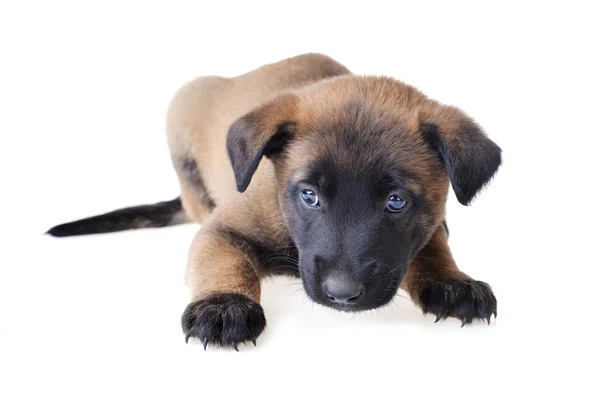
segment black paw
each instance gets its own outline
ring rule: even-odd
[[[205,350],[208,343],[220,346],[230,346],[238,352],[238,344],[247,341],[252,341],[256,346],[256,339],[266,326],[266,322],[263,310],[260,305],[244,295],[232,293],[218,293],[188,305],[182,316],[182,326],[185,336],[186,344],[191,336],[201,339]]]
[[[420,303],[424,312],[435,314],[437,323],[440,319],[445,319],[449,317],[454,317],[462,321],[462,326],[472,323],[473,319],[487,320],[488,324],[490,323],[491,315],[497,316],[497,301],[490,286],[485,282],[470,280],[438,281],[433,281],[424,283],[420,293]]]

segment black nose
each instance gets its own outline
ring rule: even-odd
[[[324,292],[327,298],[332,302],[340,304],[356,304],[363,294],[363,285],[348,278],[329,277],[325,281],[323,287]]]

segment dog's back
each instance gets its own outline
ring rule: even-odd
[[[169,108],[167,119],[167,135],[173,163],[179,177],[182,190],[182,203],[189,215],[196,221],[202,221],[215,205],[222,204],[233,196],[236,186],[234,177],[226,151],[226,136],[229,126],[239,117],[283,91],[299,88],[329,77],[349,73],[347,68],[330,58],[319,54],[306,54],[261,67],[246,74],[233,78],[211,77],[201,77],[187,84],[178,91]],[[269,174],[270,164],[262,163],[255,178],[258,182],[262,174]]]
[[[325,55],[317,54],[305,54],[264,66],[238,77],[226,78],[215,76],[200,77],[184,85],[176,94],[169,107],[167,118],[166,131],[173,164],[179,178],[181,189],[181,196],[171,201],[125,208],[100,215],[55,226],[49,230],[48,234],[59,237],[113,232],[131,229],[170,226],[194,220],[201,223],[215,207],[234,197],[236,185],[226,148],[226,136],[230,125],[239,117],[283,91],[295,89],[329,77],[351,73],[347,68]],[[268,186],[267,190],[275,190],[269,175],[272,171],[270,163],[261,163],[254,179]]]

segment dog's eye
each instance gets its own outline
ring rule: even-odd
[[[312,207],[318,207],[319,205],[319,200],[317,195],[313,190],[307,189],[305,189],[301,191],[301,197],[304,203],[309,206]]]
[[[406,208],[407,202],[405,199],[397,195],[393,195],[389,197],[389,198],[386,205],[386,210],[393,213],[398,213],[402,211]]]

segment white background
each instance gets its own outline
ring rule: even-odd
[[[597,197],[599,136],[598,15],[590,3],[475,2],[459,4],[419,2],[280,2],[270,5],[251,1],[235,3],[216,1],[187,4],[139,2],[1,2],[0,11],[0,170],[2,181],[0,232],[0,398],[163,398],[378,398],[544,398],[549,395],[581,399],[598,397],[598,262],[599,216]],[[504,163],[490,187],[468,208],[449,198],[450,245],[461,268],[475,278],[491,283],[499,302],[497,321],[462,328],[456,319],[434,324],[432,316],[423,316],[402,291],[389,308],[359,315],[343,315],[308,302],[299,281],[276,279],[264,284],[262,302],[269,325],[255,347],[241,346],[240,352],[204,350],[198,341],[185,346],[178,319],[188,300],[183,280],[186,254],[197,225],[59,240],[41,235],[52,225],[126,206],[171,199],[179,195],[163,132],[165,110],[174,91],[186,81],[205,74],[234,76],[264,64],[309,51],[327,53],[360,74],[390,75],[415,86],[439,101],[459,106],[475,118],[504,150]]]

